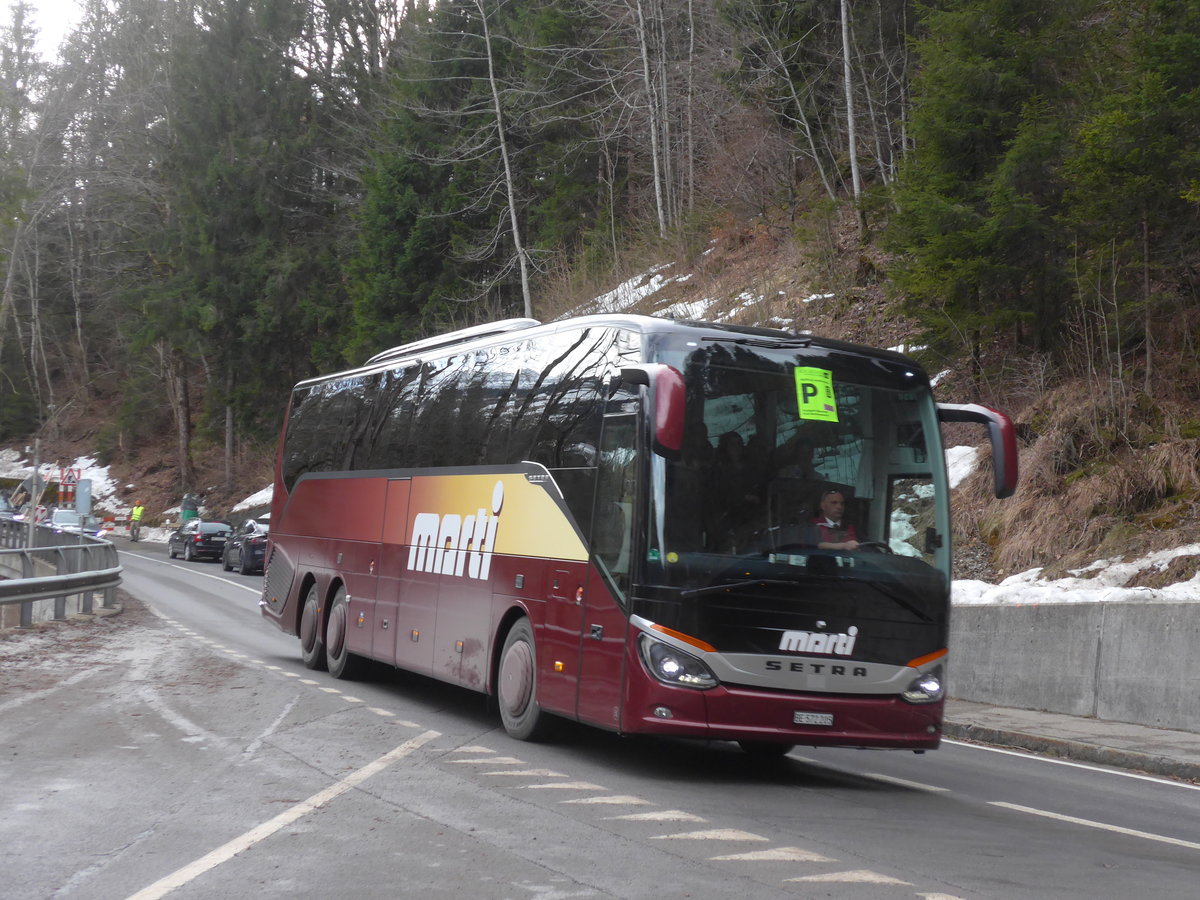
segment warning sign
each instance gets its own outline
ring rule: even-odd
[[[835,422],[839,420],[833,385],[833,376],[830,370],[813,367],[796,367],[795,372],[796,390],[799,416],[800,420],[810,420]]]

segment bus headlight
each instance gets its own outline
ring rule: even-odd
[[[939,665],[927,672],[921,674],[911,682],[906,690],[901,693],[901,697],[906,701],[915,704],[925,704],[937,702],[944,697],[945,691],[942,666]]]
[[[666,644],[643,632],[639,637],[639,650],[644,664],[654,677],[666,684],[697,689],[706,689],[716,686],[718,682],[711,670],[699,659],[670,645]]]

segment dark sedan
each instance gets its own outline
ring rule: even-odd
[[[215,559],[221,558],[232,529],[229,524],[222,522],[207,522],[196,519],[190,519],[168,537],[168,555],[172,558],[182,555],[185,560],[206,558]]]
[[[241,574],[249,574],[263,571],[268,534],[268,526],[266,522],[255,519],[248,519],[237,529],[225,546],[222,558],[223,568],[227,571],[237,568]]]

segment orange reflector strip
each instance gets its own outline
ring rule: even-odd
[[[671,636],[697,648],[707,652],[716,652],[716,648],[709,644],[699,639],[669,628],[658,624],[652,624],[652,629]]]
[[[932,653],[912,659],[906,665],[911,668],[918,668],[948,654],[948,649],[942,649]]]

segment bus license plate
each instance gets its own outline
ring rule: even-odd
[[[793,723],[799,725],[811,725],[833,727],[833,714],[801,711],[794,711],[793,716]]]

